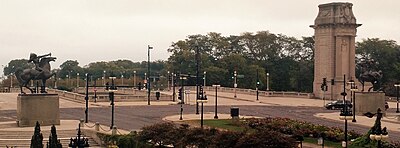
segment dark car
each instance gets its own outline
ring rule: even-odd
[[[326,104],[325,107],[328,109],[333,109],[331,110],[338,109],[342,109],[344,106],[343,100],[336,100],[338,101],[334,101]],[[348,106],[348,108],[352,108],[352,103],[348,100],[346,100],[346,106]]]

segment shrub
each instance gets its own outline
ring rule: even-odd
[[[141,132],[140,132],[138,136],[140,141],[145,141],[151,143],[154,147],[155,145],[159,146],[162,146],[167,145],[174,144],[175,140],[174,139],[170,139],[171,136],[169,135],[173,134],[176,129],[175,125],[172,123],[168,122],[164,122],[162,123],[157,123],[153,125],[149,126],[143,127]]]
[[[241,138],[240,138],[235,146],[236,148],[249,147],[254,147],[273,148],[290,148],[295,147],[295,141],[292,137],[285,136],[281,133],[275,131],[267,130],[260,130],[260,131],[252,133],[247,134]]]
[[[211,147],[224,148],[230,148],[234,147],[239,140],[244,134],[243,132],[227,131],[219,131],[215,136],[212,141]]]
[[[131,132],[130,134],[124,135],[107,135],[100,133],[97,134],[100,139],[105,143],[108,144],[113,143],[115,142],[119,148],[148,148],[152,147],[150,146],[145,143],[139,141],[137,132]]]
[[[259,119],[251,118],[253,119],[248,119],[244,122],[243,123],[251,128],[259,130],[271,130],[279,132],[284,134],[291,135],[301,135],[305,137],[311,137],[316,138],[320,133],[324,133],[326,134],[326,138],[327,140],[336,142],[345,140],[344,139],[344,131],[341,129],[337,127],[329,127],[321,125],[317,125],[310,123],[307,122],[294,120],[286,118],[269,118]],[[350,139],[353,139],[361,136],[361,135],[353,131],[349,131],[348,134]]]
[[[62,148],[62,145],[60,141],[57,137],[56,130],[56,128],[53,124],[51,127],[51,133],[49,137],[49,140],[47,144],[47,148]]]
[[[34,135],[32,136],[31,143],[30,147],[33,148],[43,148],[43,136],[40,129],[40,125],[38,121],[37,121],[35,126]]]
[[[72,91],[72,88],[64,86],[58,86],[57,88],[58,90],[62,90],[70,92]]]

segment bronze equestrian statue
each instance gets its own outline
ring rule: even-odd
[[[372,59],[368,60],[364,59],[364,60],[357,64],[357,68],[359,68],[360,72],[360,74],[358,78],[359,81],[362,85],[362,91],[364,91],[364,86],[365,82],[369,82],[374,86],[370,88],[368,90],[369,93],[372,88],[374,92],[375,91],[381,91],[382,89],[381,84],[381,80],[383,76],[383,74],[381,70],[378,70],[378,68],[374,60]]]
[[[51,61],[55,61],[56,57],[51,57],[51,53],[46,55],[38,56],[36,54],[32,53],[31,52],[30,57],[28,63],[32,62],[35,64],[35,68],[31,69],[26,69],[22,70],[21,68],[18,68],[15,73],[15,75],[19,83],[20,88],[21,90],[21,94],[26,94],[24,93],[22,88],[24,87],[28,89],[33,93],[34,91],[26,85],[32,80],[41,80],[42,82],[40,93],[46,93],[45,89],[46,85],[46,80],[55,75],[55,73],[52,73],[51,70],[50,63]]]

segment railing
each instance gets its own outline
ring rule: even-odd
[[[100,138],[98,134],[99,133],[101,133],[109,135],[124,135],[129,134],[129,132],[121,130],[118,129],[117,126],[113,126],[110,130],[110,127],[102,125],[98,122],[94,123],[84,123],[84,121],[82,118],[80,121],[80,125],[82,129],[83,134],[89,137],[93,138],[94,141],[102,146],[105,146],[109,144],[103,142]]]
[[[274,97],[294,97],[307,98],[311,98],[313,97],[312,93],[291,92],[277,91],[260,91],[259,89],[259,96]],[[246,89],[236,88],[236,93],[239,94],[243,94],[254,95],[256,94],[256,90],[250,89]],[[228,92],[233,93],[235,90],[235,88],[223,87],[218,87],[218,91],[221,92]],[[207,86],[202,88],[206,91],[215,91],[215,87],[209,86]],[[195,92],[196,88],[195,86],[185,86],[186,91],[188,89]]]
[[[85,95],[77,93],[59,90],[52,89],[48,89],[48,92],[51,93],[55,93],[62,97],[68,98],[79,101],[83,101],[85,99]],[[119,94],[114,95],[115,102],[122,102],[139,101],[143,101],[147,100],[147,94],[143,95],[129,95],[131,94],[123,95],[117,95]],[[97,97],[96,101],[103,102],[107,102],[109,101],[109,97],[108,94],[98,94]],[[159,100],[162,101],[167,101],[172,100],[172,96],[163,94],[161,94]],[[150,98],[153,101],[157,100],[156,99],[155,93],[151,93]],[[94,98],[93,94],[92,94],[90,95],[89,96],[89,101],[93,102],[95,101]],[[120,93],[120,90],[118,90],[118,93]],[[107,91],[102,91],[103,93]]]

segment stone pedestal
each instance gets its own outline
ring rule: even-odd
[[[60,125],[59,101],[59,98],[57,94],[19,94],[17,100],[17,125],[20,127],[31,127],[35,126],[37,120],[41,125],[45,126],[50,125]]]
[[[368,112],[372,113],[376,113],[378,108],[382,109],[382,113],[385,113],[385,94],[381,92],[356,92],[355,95],[355,105],[356,115],[363,115],[363,114]]]

